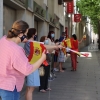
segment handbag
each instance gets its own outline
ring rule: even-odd
[[[43,64],[39,69],[39,74],[40,76],[44,76],[45,72]]]

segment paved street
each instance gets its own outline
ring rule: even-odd
[[[49,84],[51,89],[53,90],[51,92],[43,93],[38,92],[38,88],[36,88],[35,92],[33,94],[33,100],[100,100],[100,51],[96,52],[92,52],[92,57],[88,58],[86,58],[82,57],[78,58],[78,67],[76,72],[72,72],[70,71],[71,69],[71,65],[70,58],[68,59],[64,65],[64,67],[66,67],[67,68],[65,72],[63,73],[58,72],[57,74],[57,78]],[[25,100],[24,97],[24,92],[22,92],[21,95],[21,100]],[[82,51],[87,51],[87,48],[83,48],[85,49],[82,49]],[[25,91],[25,87],[24,90],[22,91]]]

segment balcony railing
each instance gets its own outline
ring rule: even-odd
[[[59,23],[59,19],[54,13],[54,15],[49,14],[49,21],[54,25],[55,25],[57,28]]]
[[[35,2],[34,3],[34,12],[38,15],[44,17],[42,18],[46,18],[46,11],[39,5]]]
[[[15,1],[21,5],[25,7],[26,7],[27,0],[13,0]]]

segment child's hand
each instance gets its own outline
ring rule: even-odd
[[[56,46],[60,45],[58,44],[60,43],[55,43]]]
[[[62,45],[58,45],[58,48],[61,49],[64,47]]]

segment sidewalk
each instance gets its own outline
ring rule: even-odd
[[[51,92],[43,93],[38,92],[38,88],[36,88],[34,93],[33,94],[33,100],[100,100],[100,51],[96,51],[98,52],[92,52],[92,56],[91,58],[79,57],[78,58],[78,63],[79,61],[78,65],[77,70],[76,72],[72,72],[70,71],[71,69],[71,63],[70,59],[71,58],[67,59],[66,63],[64,63],[64,67],[66,67],[67,68],[65,72],[63,73],[57,72],[57,78],[53,81],[49,83],[50,87],[52,90]],[[24,93],[25,89],[25,87],[23,91],[22,91],[21,94],[21,99],[19,100],[25,100],[24,96],[25,94],[25,92]],[[83,49],[82,48],[82,52],[87,51],[87,47]]]

